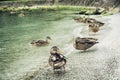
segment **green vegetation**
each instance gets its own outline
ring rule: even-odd
[[[93,7],[89,7],[77,6],[68,6],[70,5],[66,6],[64,6],[58,5],[60,6],[53,5],[55,6],[37,6],[27,7],[29,6],[20,7],[14,8],[16,7],[1,7],[0,10],[2,12],[9,12],[13,11],[17,13],[21,12],[22,11],[30,12],[39,11],[65,11],[63,10],[67,11],[65,10],[70,11],[77,11],[78,13],[76,14],[83,14],[90,15],[95,14],[95,9],[97,8]],[[106,13],[107,12],[103,11],[99,14],[102,14],[102,12]]]

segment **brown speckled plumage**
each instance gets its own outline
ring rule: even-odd
[[[63,68],[65,72],[65,68],[66,60],[65,56],[64,56],[59,52],[59,48],[57,46],[53,46],[50,50],[50,54],[51,54],[48,61],[50,66],[52,67],[54,71],[58,69],[62,69]]]
[[[87,49],[91,47],[97,43],[98,43],[96,38],[83,38],[77,37],[75,40],[74,45],[73,43],[74,48],[78,50],[82,50],[86,51]]]
[[[36,40],[38,41],[34,40],[32,41],[31,44],[37,46],[44,46],[49,44],[51,39],[48,35],[46,38],[46,40]]]

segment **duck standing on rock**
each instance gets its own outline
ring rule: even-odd
[[[53,46],[50,51],[50,55],[51,54],[49,58],[49,64],[53,69],[54,73],[56,71],[54,70],[60,69],[64,69],[65,72],[66,57],[62,54],[60,52],[59,48],[57,46]]]
[[[47,40],[36,40],[38,41],[34,40],[30,43],[35,46],[44,46],[50,44],[51,40],[52,40],[51,37],[47,36],[46,39]]]
[[[78,50],[84,50],[85,51],[97,43],[98,43],[96,38],[83,38],[77,37],[75,40],[74,44],[73,45],[74,48]]]

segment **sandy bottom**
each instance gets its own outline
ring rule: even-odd
[[[38,66],[38,69],[36,70],[33,69],[20,79],[21,80],[120,80],[120,49],[119,51],[120,43],[120,14],[115,14],[115,15],[99,18],[95,18],[101,20],[101,21],[108,20],[108,23],[104,22],[107,24],[110,24],[106,26],[106,25],[101,28],[101,32],[100,30],[97,34],[89,33],[85,33],[86,29],[87,31],[86,27],[83,27],[81,33],[80,31],[80,35],[85,36],[93,37],[98,38],[99,42],[99,44],[97,44],[88,50],[89,51],[84,52],[75,50],[72,46],[72,44],[68,45],[69,46],[66,51],[66,56],[68,57],[67,62],[66,68],[66,72],[62,71],[59,71],[55,73],[54,74],[52,68],[47,64],[43,67]]]

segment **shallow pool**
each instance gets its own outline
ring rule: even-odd
[[[47,64],[49,63],[44,63],[48,58],[50,54],[49,53],[50,48],[55,45],[60,46],[58,47],[63,48],[72,43],[73,32],[74,28],[79,27],[79,23],[74,22],[73,18],[77,15],[75,15],[67,12],[59,12],[55,11],[57,12],[43,12],[29,13],[25,13],[24,12],[25,16],[19,16],[19,14],[15,14],[1,13],[0,16],[0,80],[4,80],[9,79],[11,80],[15,78],[25,72],[39,64]],[[46,36],[50,36],[52,38],[52,42],[48,46],[40,47],[31,46],[30,43],[33,40],[37,40],[42,39],[44,40]]]

